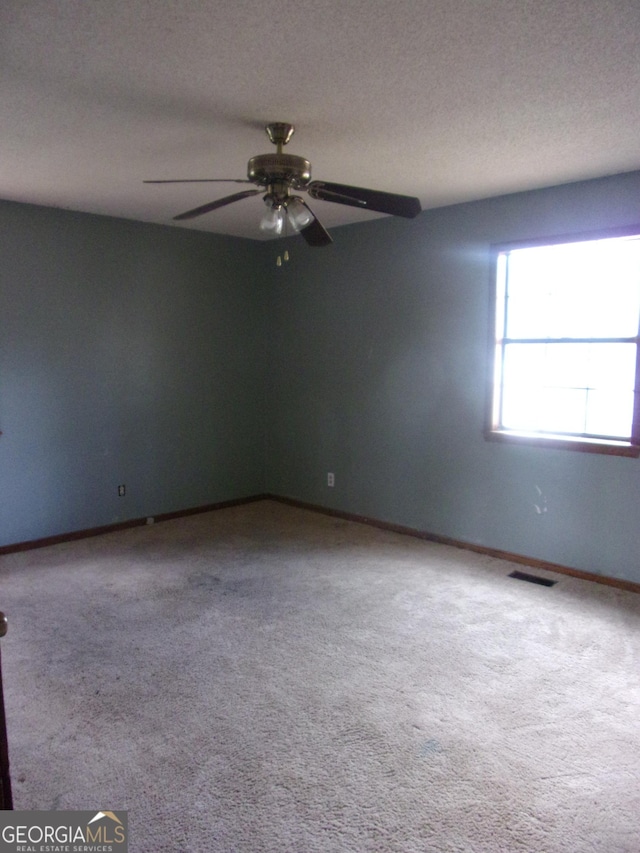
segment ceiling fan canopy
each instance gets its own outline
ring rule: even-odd
[[[283,147],[290,141],[295,129],[291,123],[274,122],[267,125],[265,130],[270,140],[276,147],[276,152],[251,157],[247,166],[247,179],[199,179],[153,180],[144,183],[234,182],[256,184],[260,189],[249,189],[224,197],[177,215],[174,220],[188,220],[248,197],[263,194],[268,210],[260,225],[261,229],[276,236],[283,234],[287,222],[313,247],[325,246],[334,241],[319,221],[305,200],[296,191],[305,192],[312,198],[413,219],[422,209],[418,198],[347,185],[311,180],[311,163],[303,157],[283,153]]]

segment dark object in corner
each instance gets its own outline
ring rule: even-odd
[[[0,809],[5,810],[12,810],[13,806],[11,785],[9,771],[9,761],[5,714],[2,687],[1,656],[0,659]],[[5,615],[0,612],[0,637],[5,636],[7,623]]]
[[[548,587],[555,585],[557,581],[522,572],[515,570],[507,576],[509,577]]]

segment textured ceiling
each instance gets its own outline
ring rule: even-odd
[[[419,196],[425,208],[632,170],[640,168],[640,2],[633,0],[232,0],[1,0],[0,15],[0,198],[169,224],[174,214],[240,190],[235,184],[144,185],[143,178],[245,178],[248,157],[274,151],[262,129],[267,121],[291,121],[297,130],[286,151],[310,159],[315,178]],[[257,224],[265,208],[257,196],[175,226],[259,238]],[[325,202],[311,202],[326,227],[372,218],[377,214]]]

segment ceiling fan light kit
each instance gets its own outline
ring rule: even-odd
[[[265,129],[270,140],[276,147],[276,153],[253,156],[247,165],[247,179],[196,179],[145,181],[145,183],[231,182],[256,184],[260,189],[244,190],[182,213],[173,218],[178,221],[191,219],[245,198],[264,193],[264,203],[269,207],[260,224],[260,229],[275,236],[286,233],[286,222],[304,238],[309,246],[318,247],[333,243],[332,238],[303,198],[291,193],[296,191],[307,192],[312,198],[413,219],[422,209],[418,198],[347,185],[311,180],[311,163],[303,157],[283,153],[282,148],[290,141],[295,129],[292,124],[277,122],[268,124]]]

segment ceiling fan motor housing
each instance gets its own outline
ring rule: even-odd
[[[257,155],[249,160],[247,170],[248,179],[260,186],[266,186],[276,183],[284,183],[295,189],[305,185],[311,180],[311,165],[309,161],[300,156],[276,153],[272,154]]]

